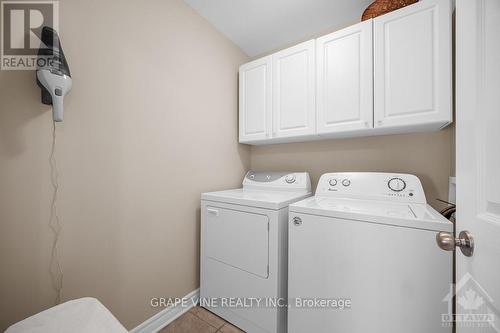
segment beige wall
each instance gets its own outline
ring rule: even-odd
[[[65,120],[57,129],[58,144],[57,151],[61,188],[59,208],[63,226],[61,249],[64,272],[64,299],[91,296],[98,297],[129,329],[156,313],[149,305],[150,298],[182,296],[198,287],[199,219],[200,192],[238,186],[244,172],[249,166],[249,147],[237,144],[237,68],[249,58],[180,0],[118,1],[61,0],[60,5],[61,38],[74,80],[73,89],[65,100]],[[0,71],[0,331],[13,322],[53,305],[55,294],[51,286],[48,271],[52,236],[47,225],[51,193],[48,160],[51,136],[51,115],[48,107],[42,105],[33,72],[10,72]]]
[[[448,199],[448,178],[451,172],[452,164],[452,129],[448,128],[439,132],[371,137],[286,144],[282,145],[256,146],[251,148],[251,168],[255,170],[274,170],[309,171],[311,175],[314,189],[321,174],[329,172],[354,171],[371,171],[413,173],[421,179],[429,203],[437,208],[443,207],[435,198]]]

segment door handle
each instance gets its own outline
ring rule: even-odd
[[[459,247],[461,251],[465,256],[470,257],[473,255],[474,249],[474,239],[469,231],[461,231],[458,238],[454,238],[453,234],[446,232],[439,232],[436,236],[436,242],[440,248],[446,251],[454,251],[455,247]]]

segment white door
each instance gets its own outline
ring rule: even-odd
[[[268,139],[271,133],[272,109],[272,57],[268,56],[248,63],[241,66],[239,72],[239,142],[249,142]]]
[[[317,130],[320,135],[335,134],[348,131],[352,132],[373,127],[373,75],[372,36],[372,20],[368,20],[317,39],[316,44],[317,66]]]
[[[467,230],[472,234],[475,244],[474,254],[470,257],[464,256],[460,249],[456,251],[457,280],[456,293],[457,332],[500,332],[500,147],[500,0],[458,0],[456,16],[457,26],[457,130],[456,134],[457,156],[457,232]]]
[[[451,122],[452,116],[452,89],[452,23],[451,19],[452,11],[451,0],[424,0],[415,4],[378,17],[374,19],[374,91],[375,127],[411,127],[415,128],[419,125],[440,126]]]
[[[315,41],[311,40],[297,45],[274,54],[273,56],[273,137],[280,138],[285,137],[311,135],[315,133]]]

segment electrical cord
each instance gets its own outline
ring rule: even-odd
[[[451,203],[445,200],[440,199],[436,199],[439,201],[447,204],[449,206],[439,211],[441,212],[439,213],[452,222],[454,222],[454,215],[453,215],[456,211],[456,204]]]
[[[58,304],[61,303],[62,298],[63,278],[63,273],[59,253],[59,243],[62,226],[58,213],[57,205],[59,188],[59,176],[57,167],[56,152],[56,124],[53,120],[52,142],[50,155],[49,159],[51,176],[51,181],[53,192],[51,204],[51,210],[50,214],[49,225],[54,237],[52,245],[50,264],[50,273],[53,286],[57,293],[57,296],[54,303]]]

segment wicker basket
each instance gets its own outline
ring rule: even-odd
[[[418,0],[376,0],[370,5],[366,8],[363,14],[361,19],[362,21],[370,19],[384,14],[406,6],[418,2]]]

